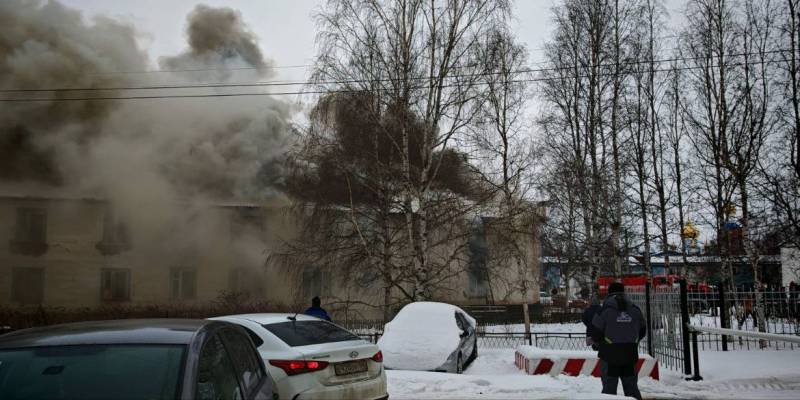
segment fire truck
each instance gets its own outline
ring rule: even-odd
[[[645,286],[648,280],[647,274],[630,274],[628,275],[623,275],[619,280],[612,276],[604,276],[598,277],[597,282],[599,289],[599,294],[604,297],[607,294],[609,285],[617,280],[623,283],[626,287],[635,286]],[[658,275],[652,277],[651,288],[677,287],[682,278],[678,275]],[[687,290],[692,293],[711,293],[713,288],[705,282],[687,282]]]

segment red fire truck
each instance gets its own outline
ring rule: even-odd
[[[679,284],[681,277],[678,275],[657,275],[652,278],[651,287],[655,288],[666,287],[673,287]],[[648,279],[647,275],[643,274],[632,274],[623,276],[619,279],[626,287],[633,286],[645,286]],[[713,290],[706,282],[688,282],[687,286],[688,292],[705,293],[709,293]],[[607,294],[609,285],[618,279],[612,276],[600,276],[597,281],[599,288],[599,295],[604,296]]]

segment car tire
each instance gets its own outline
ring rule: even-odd
[[[477,337],[476,340],[473,346],[472,354],[471,355],[468,361],[469,361],[470,366],[474,360],[477,358],[478,354]]]
[[[462,374],[464,369],[463,358],[461,353],[459,352],[457,359],[456,368],[456,374]]]

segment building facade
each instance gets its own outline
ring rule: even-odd
[[[386,292],[379,279],[352,281],[331,268],[318,268],[313,265],[290,269],[270,260],[295,236],[291,206],[284,201],[267,204],[218,204],[196,205],[176,203],[169,210],[121,209],[102,199],[0,196],[0,306],[93,307],[116,304],[144,305],[157,304],[200,304],[215,301],[227,293],[240,293],[250,300],[267,302],[297,311],[313,296],[319,296],[338,314],[346,313],[348,318],[381,318]],[[493,250],[485,229],[478,229],[465,250],[463,265],[457,265],[447,284],[452,289],[436,299],[458,304],[517,303],[537,301],[538,286],[524,296],[512,292],[498,299],[489,295],[501,289],[487,272],[486,254]],[[530,276],[538,276],[538,242],[531,236],[527,255],[531,262]],[[516,277],[511,275],[505,280],[513,282]]]

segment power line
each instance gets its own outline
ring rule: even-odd
[[[0,98],[0,102],[32,102],[55,101],[83,101],[128,100],[186,98],[242,97],[247,96],[269,96],[357,92],[363,89],[357,88],[352,89],[334,89],[299,91],[247,93],[174,94],[129,96],[70,97],[52,98]],[[68,89],[10,89],[0,90],[5,93],[34,92],[96,91],[167,89],[238,88],[245,87],[263,87],[293,85],[301,85],[305,82],[287,83],[264,82],[258,83],[196,85],[174,86],[158,86],[136,87]],[[631,62],[619,63],[620,66],[631,65],[672,62],[707,58],[703,56],[656,60],[639,60]],[[356,80],[328,81],[317,83],[321,85],[382,82],[391,82],[396,79],[380,79],[372,81],[360,79]],[[550,68],[510,71],[509,74],[515,74],[564,70],[571,71],[574,67],[554,67]],[[653,69],[653,73],[693,70],[703,68],[703,66],[685,66]],[[508,83],[516,83],[556,81],[561,78],[555,77],[542,77],[538,78],[516,79]],[[779,49],[760,53],[753,52],[727,55],[729,57],[738,57],[748,55],[757,55],[793,51],[789,49]],[[744,64],[740,62],[714,65],[709,65],[708,68],[718,68],[722,66],[739,66]],[[465,74],[460,77],[473,77],[493,75],[485,73]],[[613,76],[615,73],[599,73],[599,77]],[[444,84],[444,88],[463,86],[458,84]],[[426,89],[432,86],[422,85],[411,89]],[[569,76],[569,78],[588,78],[588,75]],[[428,77],[417,77],[410,80],[428,80]],[[782,62],[780,60],[766,60],[762,63]],[[476,82],[475,85],[488,85],[488,82]],[[617,66],[614,64],[598,65],[599,67]],[[459,77],[454,74],[453,78]]]
[[[233,88],[253,87],[294,86],[304,85],[309,82],[295,81],[256,81],[252,82],[222,83],[224,82],[187,85],[116,86],[112,87],[94,87],[72,88],[67,87],[53,88],[28,88],[0,89],[0,93],[30,93],[43,92],[102,91],[188,89]],[[665,59],[626,61],[618,64],[610,63],[597,65],[598,68],[603,68],[619,66],[626,66],[655,63],[659,64],[700,59],[705,57],[698,56],[696,57],[680,57]],[[564,70],[572,70],[574,67],[552,67],[548,68],[529,68],[507,72],[512,75],[529,73],[546,72]],[[313,82],[318,85],[337,85],[365,82],[362,78],[351,80],[336,80]],[[502,74],[497,72],[485,72],[454,75],[447,78],[464,78],[497,75]],[[730,57],[742,57],[748,55],[759,55],[763,53],[748,52],[746,53],[737,53],[726,55]],[[792,51],[792,49],[777,49],[767,51],[762,54],[772,54]],[[369,82],[391,82],[398,79],[390,78],[381,78]],[[411,77],[410,80],[429,80],[433,77]]]

